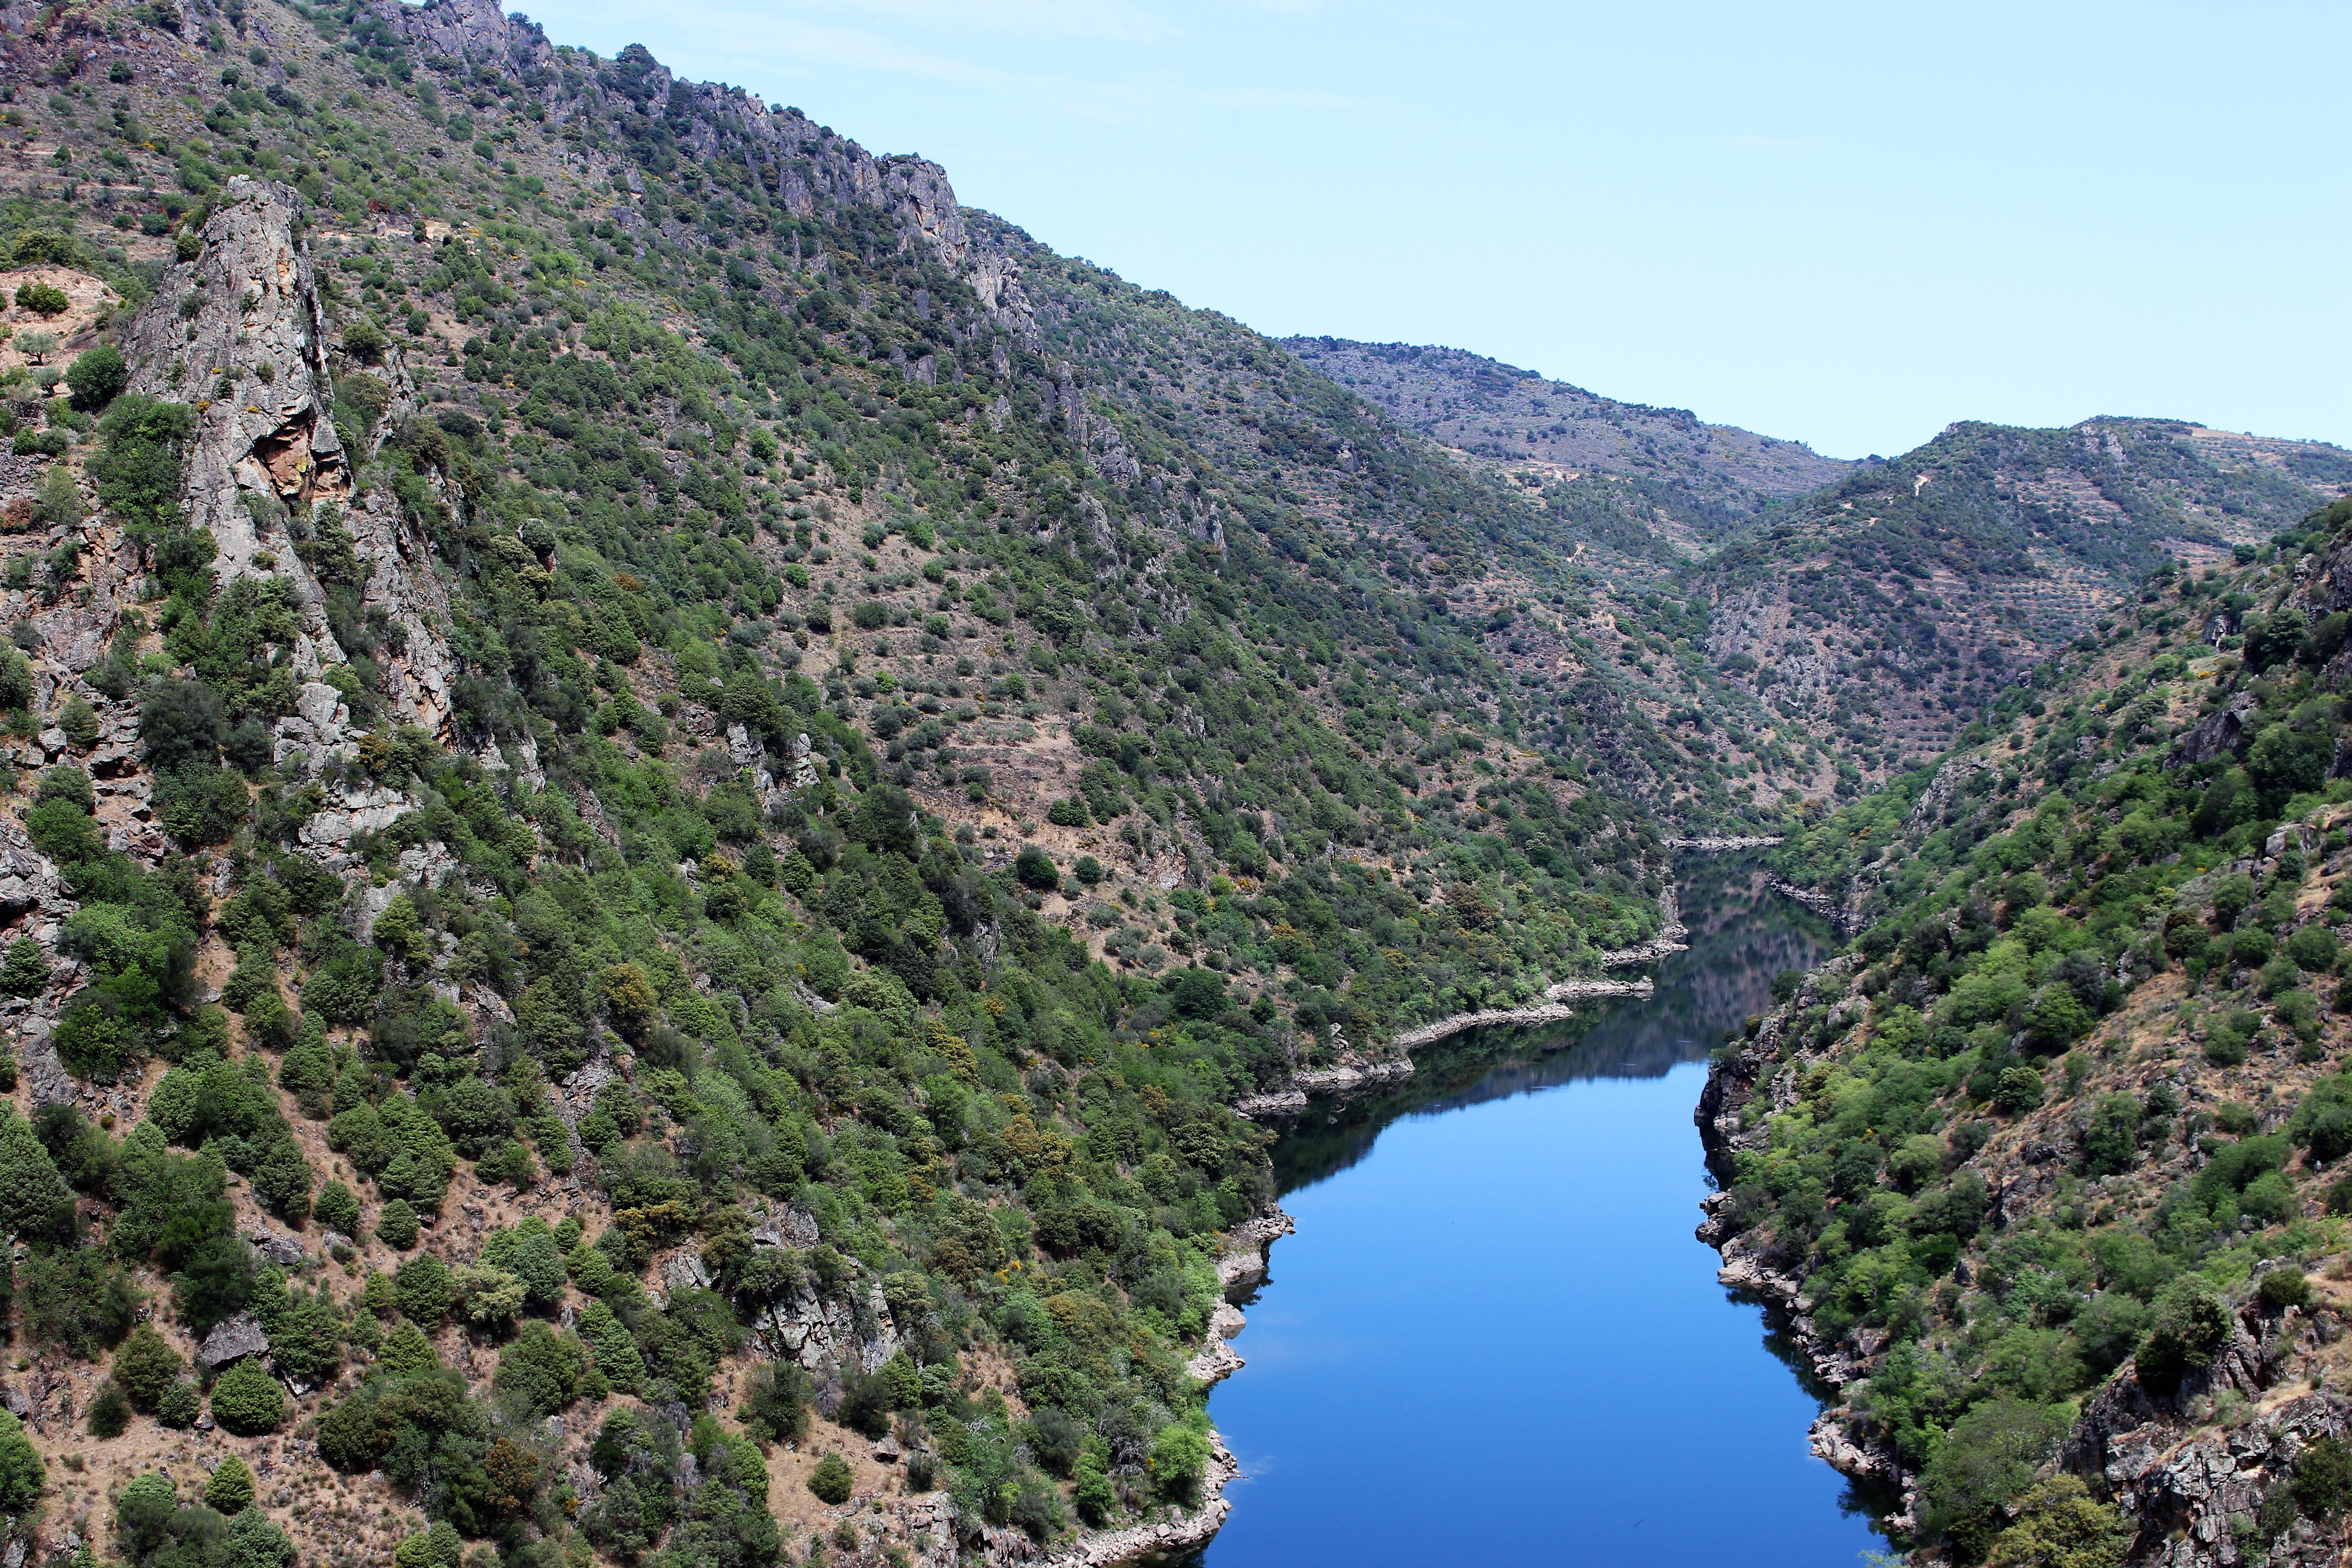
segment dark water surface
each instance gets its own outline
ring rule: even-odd
[[[1665,960],[1652,1000],[1591,1004],[1586,1016],[1560,1028],[1465,1036],[1419,1054],[1416,1079],[1391,1094],[1309,1111],[1274,1152],[1297,1235],[1278,1242],[1237,1347],[1250,1363],[1214,1393],[1212,1415],[1245,1470],[1228,1491],[1234,1510],[1206,1554],[1206,1568],[1461,1563],[1851,1565],[1875,1542],[1864,1519],[1845,1510],[1843,1479],[1807,1451],[1806,1430],[1820,1407],[1780,1354],[1759,1307],[1736,1301],[1714,1279],[1718,1258],[1692,1237],[1707,1184],[1693,1116],[1710,1045],[1769,999],[1773,974],[1819,961],[1830,935],[1812,917],[1762,889],[1747,865],[1692,858],[1683,867],[1682,900],[1693,951]]]

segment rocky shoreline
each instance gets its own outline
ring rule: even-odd
[[[1654,993],[1654,983],[1647,977],[1632,981],[1579,977],[1557,983],[1546,989],[1544,1003],[1507,1009],[1490,1009],[1454,1015],[1394,1036],[1389,1047],[1402,1053],[1474,1028],[1496,1026],[1534,1026],[1567,1021],[1576,1015],[1565,1003],[1568,998],[1647,997]],[[1313,1094],[1348,1094],[1412,1078],[1415,1069],[1409,1055],[1385,1060],[1345,1062],[1335,1067],[1297,1070],[1283,1088],[1243,1096],[1231,1103],[1236,1113],[1252,1118],[1294,1115],[1305,1111]],[[1679,943],[1667,943],[1659,953],[1686,950]]]
[[[1801,1277],[1776,1267],[1776,1261],[1753,1247],[1747,1234],[1732,1232],[1721,1213],[1732,1196],[1727,1185],[1700,1201],[1706,1217],[1696,1228],[1697,1240],[1716,1249],[1723,1260],[1717,1278],[1722,1285],[1759,1299],[1785,1317],[1785,1334],[1826,1386],[1841,1392],[1864,1374],[1852,1351],[1822,1336],[1809,1315],[1812,1307]],[[1732,1156],[1769,1138],[1762,1124],[1743,1129],[1741,1113],[1757,1094],[1760,1081],[1776,1058],[1785,1019],[1818,1000],[1817,982],[1824,975],[1842,979],[1859,966],[1859,959],[1850,955],[1832,960],[1807,976],[1790,1003],[1766,1015],[1753,1037],[1743,1042],[1737,1053],[1713,1059],[1694,1116],[1711,1170],[1725,1179]],[[1808,1433],[1811,1450],[1842,1474],[1886,1487],[1902,1494],[1902,1508],[1886,1521],[1898,1531],[1911,1529],[1916,1513],[1916,1478],[1906,1475],[1890,1446],[1853,1421],[1843,1405],[1822,1412]]]
[[[1213,1427],[1210,1458],[1196,1506],[1164,1519],[1088,1534],[1042,1558],[1044,1568],[1118,1568],[1122,1564],[1159,1563],[1203,1549],[1220,1530],[1233,1506],[1222,1492],[1240,1472],[1238,1462]],[[1291,1216],[1276,1207],[1226,1232],[1218,1264],[1221,1300],[1213,1313],[1202,1349],[1184,1368],[1189,1376],[1212,1384],[1241,1369],[1246,1362],[1228,1342],[1246,1323],[1243,1312],[1221,1297],[1237,1285],[1265,1276],[1271,1243],[1296,1229]]]
[[[2352,1332],[2352,1312],[2324,1298],[2267,1314],[2252,1298],[2231,1309],[2226,1334],[2206,1365],[2189,1370],[2172,1393],[2152,1393],[2127,1363],[2085,1403],[2054,1464],[2081,1477],[2115,1506],[2133,1532],[2123,1562],[2137,1568],[2308,1568],[2342,1562],[2336,1531],[2302,1517],[2267,1546],[2249,1545],[2267,1502],[2313,1439],[2352,1435],[2352,1398],[2341,1393],[2341,1355],[2330,1352]],[[1809,1430],[1811,1450],[1840,1473],[1885,1489],[1901,1501],[1883,1517],[1895,1532],[1915,1530],[1919,1508],[1918,1476],[1906,1470],[1885,1435],[1842,1396],[1870,1375],[1887,1342],[1884,1331],[1863,1329],[1833,1342],[1817,1328],[1801,1261],[1777,1257],[1728,1219],[1729,1191],[1706,1196],[1696,1236],[1722,1256],[1719,1282],[1764,1301],[1834,1400]],[[1765,1016],[1753,1037],[1712,1063],[1695,1116],[1711,1167],[1727,1178],[1731,1157],[1770,1138],[1763,1120],[1743,1128],[1743,1110],[1761,1093],[1775,1110],[1794,1104],[1800,1073],[1778,1070],[1785,1021],[1822,1000],[1816,980],[1851,975],[1860,962],[1849,954],[1808,975],[1790,1002]],[[2239,1417],[2218,1419],[2218,1405],[2236,1398]]]

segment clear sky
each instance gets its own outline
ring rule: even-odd
[[[2331,4],[1731,5],[1349,4],[1318,0],[689,0],[655,11],[606,0],[535,0],[551,38],[610,53],[639,41],[684,76],[738,83],[885,153],[918,153],[945,165],[961,200],[1010,218],[1041,240],[1267,331],[1445,344],[1488,354],[1620,398],[1679,406],[1848,457],[1907,450],[1958,418],[2057,426],[2098,414],[2147,414],[2352,445],[2352,139],[2341,68],[2352,53],[2352,5]]]

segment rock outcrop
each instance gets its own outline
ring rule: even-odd
[[[354,466],[367,455],[348,452],[331,416],[334,393],[328,328],[304,232],[304,199],[288,185],[237,176],[204,226],[199,254],[174,266],[124,334],[132,391],[188,404],[195,412],[184,496],[186,521],[212,534],[220,578],[278,577],[291,582],[305,610],[291,664],[305,687],[299,710],[280,723],[278,760],[320,763],[347,740],[349,718],[324,672],[348,661],[328,622],[325,593],[298,548],[321,524],[346,528],[369,574],[362,601],[401,628],[379,683],[394,714],[439,735],[446,731],[455,668],[445,637],[448,596],[434,565],[432,547],[381,490],[355,495]],[[388,424],[414,410],[414,394],[397,363],[385,366]],[[50,639],[65,651],[89,644],[84,666],[100,657],[102,627],[86,637]]]

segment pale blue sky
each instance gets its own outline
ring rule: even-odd
[[[945,165],[962,201],[995,211],[1050,244],[1267,331],[1444,343],[1498,357],[1616,397],[1684,407],[1847,457],[1906,450],[1961,417],[2055,426],[2096,414],[2154,414],[2352,445],[2352,198],[2342,63],[2352,57],[2352,7],[2344,5],[1573,5],[1211,0],[709,0],[649,12],[611,0],[538,0],[530,9],[553,39],[612,53],[635,40],[686,76],[733,82],[805,111],[878,153],[919,153]]]

